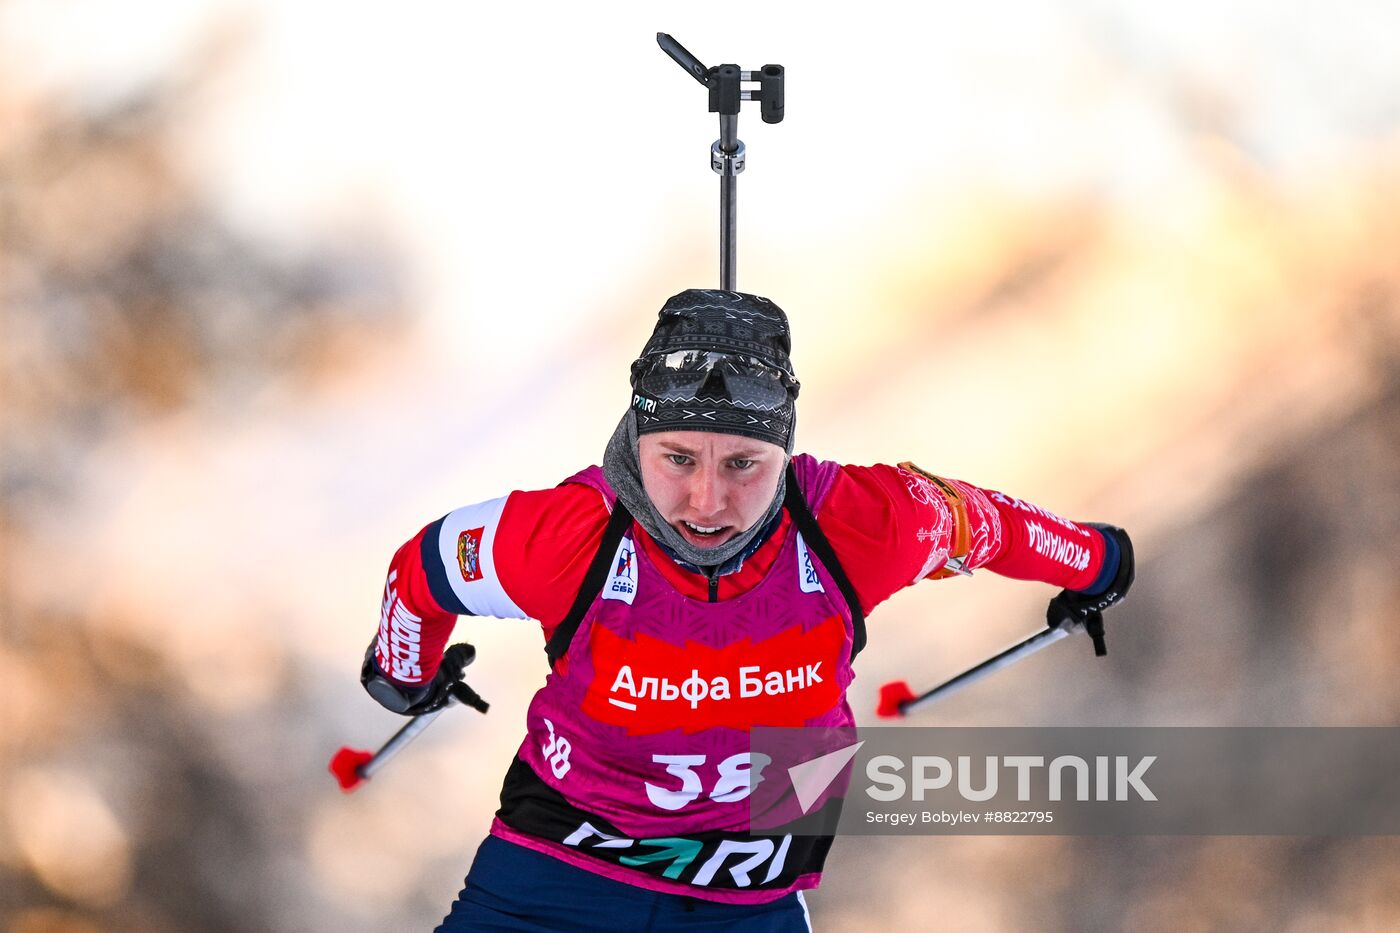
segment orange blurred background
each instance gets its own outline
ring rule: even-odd
[[[1337,14],[1302,5],[996,4],[976,8],[863,4],[858,15],[796,21],[780,8],[658,10],[652,5],[504,9],[209,0],[131,4],[0,1],[0,395],[0,929],[9,933],[430,929],[446,910],[482,837],[544,663],[536,625],[470,618],[457,628],[480,652],[468,679],[493,705],[490,716],[451,713],[361,792],[343,797],[323,767],[339,744],[375,747],[399,726],[356,682],[391,553],[420,527],[458,505],[552,484],[597,459],[627,399],[626,371],[667,295],[718,283],[716,184],[706,157],[717,130],[701,90],[654,46],[664,28],[709,64],[786,65],[788,116],[775,127],[746,110],[739,127],[750,157],[739,187],[739,288],[773,297],[792,317],[802,396],[798,449],[855,464],[907,460],[1080,517],[1125,525],[1140,551],[1138,588],[1112,620],[1106,661],[1078,642],[1042,654],[930,710],[920,724],[1395,725],[1400,722],[1400,128],[1396,9],[1379,3]],[[943,837],[839,840],[811,909],[817,930],[1390,930],[1400,926],[1400,846],[1394,839]],[[984,575],[906,590],[876,612],[851,701],[869,724],[877,685],[895,676],[926,687],[1036,629],[1048,590]]]

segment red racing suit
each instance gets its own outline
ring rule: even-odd
[[[747,754],[740,749],[752,725],[851,725],[845,694],[851,680],[852,614],[831,569],[811,556],[786,509],[774,528],[737,569],[712,580],[679,564],[635,523],[608,562],[615,592],[597,593],[565,656],[530,705],[525,742],[509,773],[493,833],[609,877],[648,888],[722,901],[761,903],[816,884],[828,845],[747,837]],[[1099,532],[1007,495],[928,474],[913,465],[844,466],[798,455],[793,474],[864,614],[906,585],[979,568],[1075,590],[1097,591],[1117,568],[1104,566],[1105,543]],[[385,590],[375,659],[382,673],[403,685],[431,681],[458,614],[539,619],[546,641],[570,611],[608,524],[614,497],[595,467],[552,489],[521,492],[456,510],[427,526],[395,553]],[[676,686],[683,679],[694,687],[687,705]]]

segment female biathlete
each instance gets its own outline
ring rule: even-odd
[[[852,726],[846,695],[869,612],[895,592],[916,582],[979,569],[1059,586],[1058,609],[1091,615],[1122,599],[1133,579],[1132,543],[1120,528],[1072,522],[1020,499],[928,473],[910,463],[856,467],[793,454],[796,395],[787,316],[767,298],[731,291],[687,290],[669,299],[631,373],[632,401],[605,450],[602,465],[581,470],[552,489],[524,491],[457,509],[428,525],[396,552],[388,575],[378,633],[367,655],[361,679],[374,698],[397,713],[414,716],[443,706],[465,660],[456,647],[443,651],[458,615],[540,620],[551,667],[528,708],[524,741],[506,773],[499,810],[440,931],[645,930],[785,931],[810,929],[801,891],[817,886],[831,837],[749,835],[749,729],[754,726]]]

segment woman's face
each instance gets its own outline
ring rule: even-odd
[[[715,547],[750,528],[766,514],[787,461],[784,450],[775,444],[734,435],[698,431],[673,431],[642,434],[639,440],[640,466],[644,489],[658,512],[688,542],[700,548]]]

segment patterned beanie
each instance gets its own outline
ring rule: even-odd
[[[662,308],[655,328],[641,355],[632,365],[633,410],[637,413],[637,434],[677,430],[698,430],[746,436],[778,445],[790,453],[795,423],[795,400],[801,387],[793,373],[790,358],[791,342],[787,317],[779,306],[760,296],[733,291],[690,289],[671,297]]]

